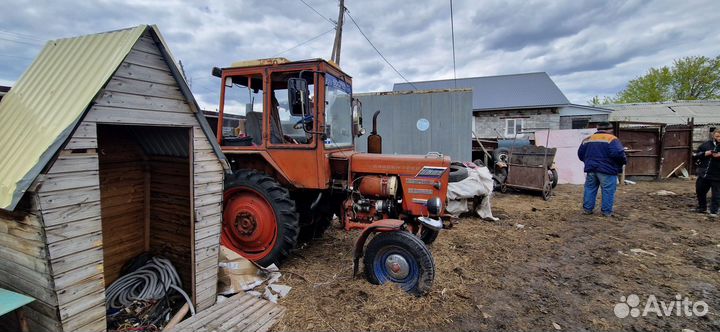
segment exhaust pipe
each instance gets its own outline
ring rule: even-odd
[[[368,153],[381,154],[382,152],[382,137],[377,134],[377,118],[380,113],[380,110],[378,110],[374,113],[372,122],[373,124],[371,133],[368,137],[367,145],[368,149]]]

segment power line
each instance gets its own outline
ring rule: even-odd
[[[23,59],[29,60],[33,60],[35,58],[21,56],[6,54],[0,54],[0,57],[7,57]]]
[[[413,83],[409,81],[393,66],[379,50],[370,40],[367,36],[359,26],[348,10],[346,8],[346,12],[348,16],[361,34],[373,48],[386,63],[402,78],[405,82],[409,84],[416,90],[418,90],[418,89]]]
[[[27,34],[18,33],[4,30],[0,30],[0,34],[11,35],[9,36],[17,37],[23,39],[28,39],[35,40],[40,42],[44,42],[46,41],[33,35]]]
[[[274,55],[271,57],[275,57],[282,54],[287,52],[304,45],[313,41],[335,30],[335,28],[328,30],[299,44]]]
[[[298,0],[307,6],[309,8],[315,12],[315,13],[329,22],[334,26],[336,26],[336,22],[335,22],[323,15],[313,7],[303,0]]]
[[[0,40],[1,40],[18,43],[23,44],[36,46],[40,46],[44,44],[41,43],[28,41],[22,41],[20,40],[7,38],[0,36]]]
[[[453,7],[453,0],[450,0],[450,10],[451,26],[452,44],[453,64],[454,82],[454,86],[457,90],[457,85],[456,64],[456,60],[455,45],[454,28]]]

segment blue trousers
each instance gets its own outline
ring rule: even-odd
[[[614,198],[617,185],[617,175],[610,175],[601,173],[591,172],[586,175],[584,187],[583,208],[586,211],[593,211],[595,207],[598,188],[601,188],[602,197],[601,210],[604,215],[609,215],[613,213]]]

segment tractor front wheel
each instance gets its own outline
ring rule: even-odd
[[[421,240],[410,232],[400,231],[395,231],[377,234],[371,241],[367,247],[364,259],[364,268],[367,279],[374,284],[383,284],[387,282],[397,283],[406,292],[419,296],[425,294],[431,289],[434,278],[435,266],[431,253]]]
[[[221,243],[227,247],[248,259],[257,263],[262,266],[267,266],[274,263],[279,264],[295,246],[297,242],[299,223],[294,201],[290,197],[288,190],[282,187],[279,183],[269,176],[254,170],[239,170],[234,175],[227,178],[225,184],[223,219]]]

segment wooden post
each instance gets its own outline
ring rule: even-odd
[[[190,295],[193,305],[197,306],[196,259],[195,230],[195,202],[194,185],[195,181],[194,166],[194,153],[195,149],[194,144],[194,137],[195,135],[193,126],[188,129],[189,134],[188,147],[189,180],[189,187],[190,231],[190,240],[191,280],[192,284],[190,288],[192,294]]]
[[[150,235],[151,207],[151,171],[149,163],[146,159],[145,161],[144,174],[144,249],[146,252],[150,250]]]
[[[475,137],[476,141],[480,146],[482,150],[484,153],[485,166],[489,166],[487,165],[488,161],[488,157],[489,158],[491,159],[492,157],[485,148],[484,146],[477,135],[473,130],[472,133],[474,137]]]

